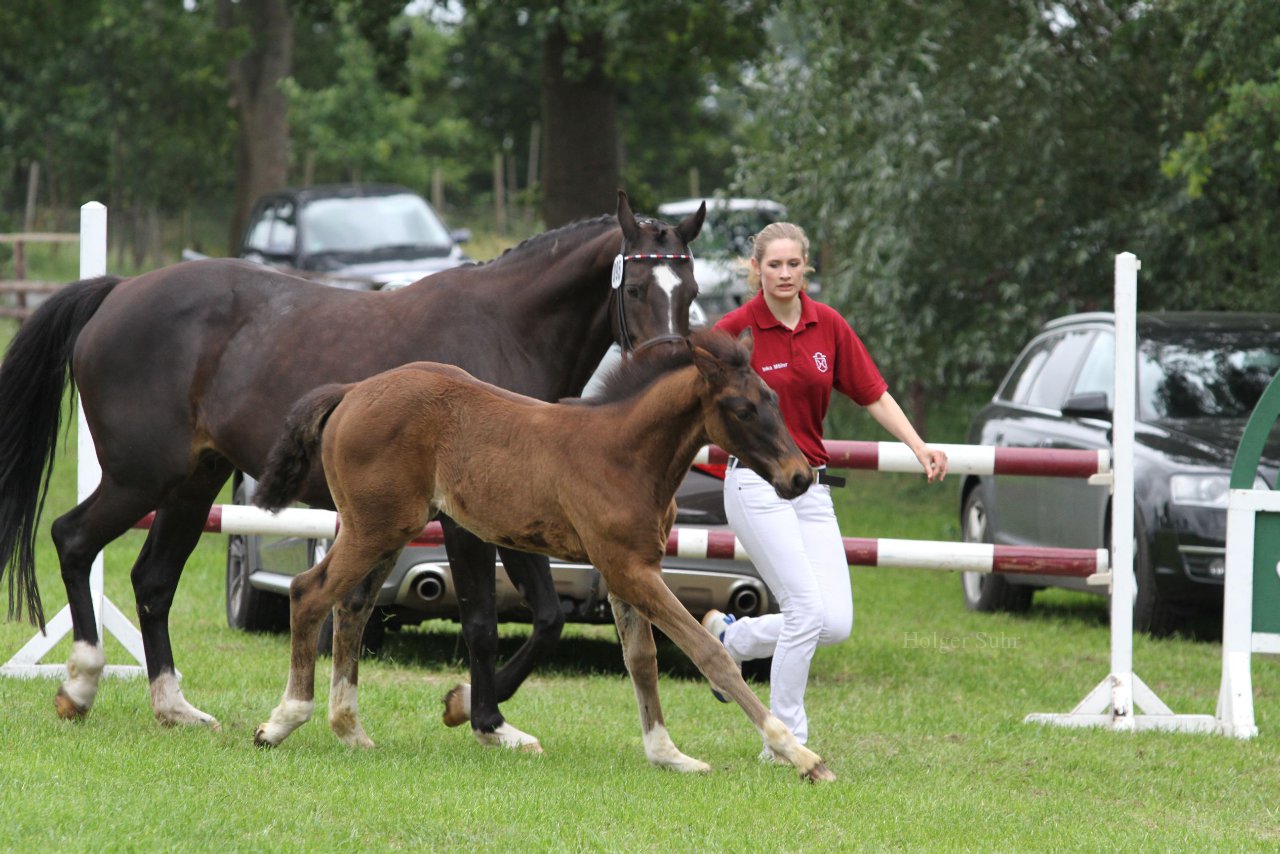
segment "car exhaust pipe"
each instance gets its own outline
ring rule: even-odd
[[[438,572],[429,570],[424,572],[414,581],[413,586],[414,593],[425,602],[433,602],[441,598],[446,590],[446,583],[442,574]]]
[[[743,584],[731,593],[729,599],[729,608],[734,614],[742,616],[750,616],[756,614],[761,607],[762,599],[761,593],[755,586],[748,584]]]

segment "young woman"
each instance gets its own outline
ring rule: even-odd
[[[819,473],[819,480],[803,495],[791,501],[780,499],[766,481],[731,460],[725,484],[725,504],[728,521],[780,605],[782,613],[736,619],[713,609],[702,622],[738,662],[771,656],[770,709],[804,743],[809,735],[804,696],[815,648],[846,640],[852,628],[853,608],[849,571],[824,469],[828,456],[823,445],[823,424],[834,388],[861,405],[890,433],[913,451],[931,482],[943,480],[949,463],[944,452],[928,447],[909,423],[860,339],[839,312],[806,296],[809,241],[798,225],[774,222],[755,236],[749,276],[755,296],[715,324],[734,335],[749,327],[753,336],[752,366],[777,394],[788,431]],[[774,759],[766,746],[760,759]]]

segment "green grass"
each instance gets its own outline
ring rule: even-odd
[[[327,673],[317,681],[317,718],[274,751],[254,749],[252,732],[280,698],[289,662],[286,638],[231,632],[223,616],[223,539],[209,535],[188,565],[173,611],[174,644],[187,698],[222,721],[222,730],[160,728],[151,717],[144,680],[105,679],[93,712],[83,724],[61,722],[53,714],[54,681],[0,678],[0,850],[352,850],[419,849],[668,851],[694,849],[750,851],[854,849],[937,850],[1274,850],[1280,842],[1275,792],[1280,781],[1280,673],[1265,657],[1253,669],[1260,736],[1250,742],[1203,736],[1055,729],[1021,723],[1028,712],[1067,712],[1108,673],[1108,638],[1104,600],[1066,593],[1045,594],[1025,617],[970,614],[964,609],[956,576],[940,572],[852,569],[857,621],[849,642],[817,652],[810,685],[811,745],[840,777],[833,785],[807,786],[787,768],[757,765],[758,738],[738,709],[716,703],[677,650],[662,646],[662,695],[669,727],[680,748],[714,766],[710,776],[687,777],[650,768],[644,761],[633,695],[610,627],[571,627],[553,659],[503,709],[512,722],[542,739],[544,756],[481,749],[468,732],[442,726],[439,699],[464,674],[456,631],[448,622],[391,634],[384,655],[362,665],[361,715],[378,748],[366,753],[339,745],[324,725]],[[910,476],[856,474],[839,496],[845,535],[953,539],[957,483],[929,486]],[[1137,638],[1134,669],[1175,712],[1213,712],[1220,676],[1220,647],[1215,643]],[[106,594],[128,614],[134,609],[127,573],[143,537],[135,532],[106,551]],[[64,601],[48,534],[40,537],[40,584],[50,616]],[[73,465],[66,454],[58,464],[44,525],[73,502]],[[0,623],[0,659],[7,660],[33,633],[27,623]],[[504,626],[504,651],[519,643],[526,627]],[[123,664],[122,650],[109,640],[107,660]],[[66,641],[47,660],[64,661]]]

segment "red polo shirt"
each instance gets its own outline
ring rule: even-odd
[[[813,465],[825,465],[829,457],[823,445],[823,423],[829,407],[832,389],[837,389],[862,406],[874,403],[887,391],[887,385],[862,342],[846,321],[836,310],[801,293],[801,317],[793,331],[776,320],[760,292],[750,301],[722,317],[714,326],[736,336],[745,328],[750,327],[753,335],[752,366],[778,395],[784,421],[797,445]]]

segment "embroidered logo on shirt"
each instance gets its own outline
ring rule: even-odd
[[[813,357],[814,363],[819,372],[825,373],[829,370],[829,366],[827,358],[825,354],[820,352],[814,352]]]

